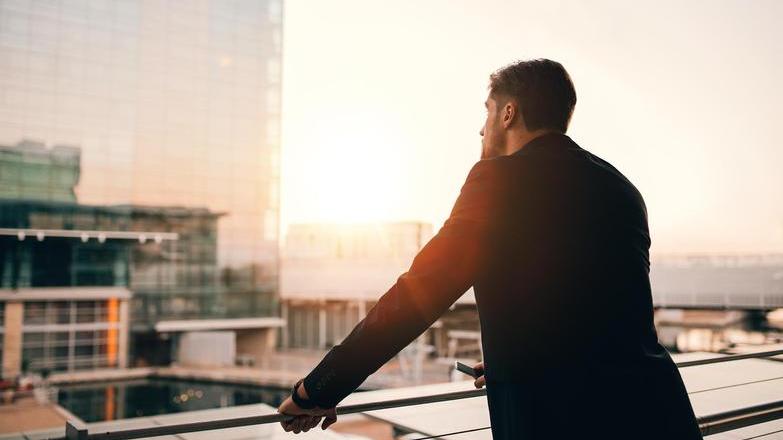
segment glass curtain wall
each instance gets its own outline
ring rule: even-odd
[[[282,9],[281,0],[184,1],[180,2],[67,0],[43,2],[0,0],[0,227],[11,231],[0,239],[0,266],[4,288],[13,288],[24,276],[37,286],[126,285],[132,290],[131,325],[135,336],[151,331],[155,322],[166,319],[222,318],[276,315],[281,65]],[[26,228],[92,231],[99,235],[54,238],[14,235],[13,231]],[[129,231],[140,233],[130,239],[113,237],[110,233]],[[59,261],[67,262],[67,270],[55,270]],[[163,240],[154,233],[176,234]],[[93,335],[83,340],[100,341],[100,336]]]

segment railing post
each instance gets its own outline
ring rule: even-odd
[[[67,440],[88,440],[88,429],[86,425],[82,421],[78,420],[69,419],[66,424],[66,428],[65,432]]]

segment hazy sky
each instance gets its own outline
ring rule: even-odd
[[[439,228],[447,216],[470,167],[478,159],[488,74],[515,59],[546,57],[562,62],[573,78],[579,99],[568,134],[582,146],[614,164],[641,190],[648,207],[654,252],[750,252],[783,251],[783,158],[780,139],[772,135],[781,113],[783,66],[783,1],[573,1],[521,2],[499,1],[401,1],[334,0],[327,2],[285,0],[284,25],[282,223],[325,221],[425,220]]]

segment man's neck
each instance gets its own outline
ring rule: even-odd
[[[538,129],[540,130],[518,132],[507,141],[506,146],[506,155],[511,155],[522,149],[529,143],[535,139],[543,135],[556,132],[556,131],[548,129]]]

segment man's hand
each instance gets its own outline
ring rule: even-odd
[[[311,409],[304,409],[298,406],[290,396],[278,407],[278,413],[294,416],[290,419],[280,422],[283,428],[287,433],[292,431],[296,434],[302,432],[306,432],[320,423],[322,417],[326,417],[321,427],[323,431],[331,425],[337,421],[336,408],[324,409],[318,407]],[[308,398],[306,391],[302,383],[298,388],[299,395],[304,399]]]
[[[484,366],[483,362],[479,362],[473,366],[474,369],[478,375],[474,382],[474,386],[479,389],[485,386],[486,380],[484,374]]]

